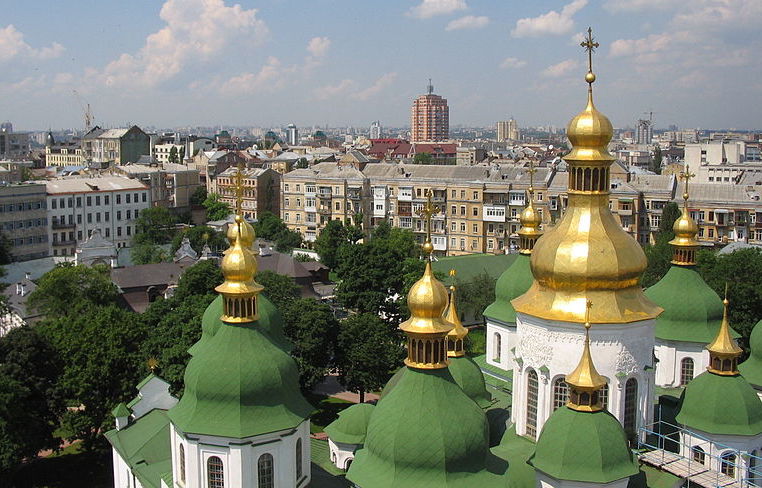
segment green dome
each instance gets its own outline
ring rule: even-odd
[[[711,343],[717,335],[723,314],[723,303],[717,293],[706,284],[694,267],[677,266],[673,265],[662,279],[645,291],[645,295],[652,301],[664,309],[663,313],[656,319],[655,335],[657,339],[703,343]],[[734,337],[739,337],[733,330]]]
[[[486,408],[492,404],[492,397],[486,389],[485,379],[481,370],[477,364],[470,357],[465,356],[461,357],[450,358],[449,370],[454,380],[461,388],[467,396],[473,400],[482,408]]]
[[[371,416],[364,447],[357,452],[346,478],[364,488],[395,487],[436,488],[505,486],[506,481],[502,473],[490,471],[485,467],[492,456],[488,449],[489,440],[487,419],[483,411],[467,397],[453,379],[448,369],[429,370],[405,368],[398,383],[375,407]]]
[[[382,399],[386,397],[396,386],[400,379],[407,369],[407,367],[403,366],[395,372],[395,373],[389,380],[384,387],[381,393],[380,398]]]
[[[238,438],[242,438],[296,427],[309,417],[314,408],[301,396],[298,379],[299,375],[295,361],[264,332],[261,322],[234,325],[222,323],[214,335],[206,337],[204,347],[197,347],[186,368],[184,379],[185,389],[182,398],[169,412],[170,419],[182,432]]]
[[[258,302],[260,316],[258,323],[262,329],[273,341],[279,347],[289,353],[293,349],[293,345],[284,334],[283,329],[283,319],[278,309],[264,295],[260,294],[258,298]],[[200,340],[189,348],[188,353],[194,356],[200,348],[204,346],[223,324],[221,319],[223,306],[222,296],[218,295],[210,304],[206,309],[202,317],[202,334]]]
[[[750,349],[751,349],[749,358],[739,365],[739,370],[746,380],[753,385],[758,387],[762,387],[762,324],[761,319],[754,327],[749,340]]]
[[[364,443],[369,421],[375,405],[368,403],[360,403],[351,406],[339,413],[339,417],[323,429],[332,441],[342,443],[360,445]]]
[[[714,434],[741,435],[756,435],[762,432],[762,403],[753,388],[741,375],[723,376],[707,371],[694,378],[686,387],[681,396],[676,420],[690,429],[695,429]]]
[[[555,411],[544,425],[537,442],[535,451],[529,461],[536,469],[556,479],[596,483],[608,483],[635,475],[639,470],[637,462],[632,456],[624,429],[616,418],[605,410],[594,412],[580,412],[564,406]]]
[[[501,274],[496,283],[495,294],[496,300],[486,308],[483,313],[484,316],[505,323],[516,323],[516,313],[510,301],[524,294],[531,287],[533,280],[533,276],[530,267],[530,255],[519,254],[510,266]]]

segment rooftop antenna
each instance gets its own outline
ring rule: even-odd
[[[429,78],[429,84],[428,82],[427,88],[428,94],[433,94],[433,87],[431,78]]]

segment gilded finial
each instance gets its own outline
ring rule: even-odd
[[[542,222],[539,212],[533,207],[533,196],[534,192],[533,183],[533,175],[538,171],[534,166],[533,161],[530,161],[530,166],[527,171],[530,177],[530,184],[527,193],[528,199],[528,203],[524,210],[520,213],[520,219],[521,227],[518,232],[519,238],[519,252],[522,254],[531,254],[533,248],[536,241],[542,234],[539,228]]]
[[[434,249],[431,240],[431,229],[432,217],[440,212],[439,206],[433,204],[432,197],[433,199],[433,191],[429,189],[426,193],[427,200],[421,209],[417,210],[416,213],[421,219],[424,219],[424,223],[426,234],[426,240],[422,248],[423,251],[426,256],[426,259],[430,260]]]
[[[688,208],[688,201],[689,195],[688,186],[689,180],[696,175],[691,173],[687,163],[685,169],[678,174],[678,178],[684,182],[684,191],[683,196],[684,202],[681,216],[673,223],[673,231],[676,237],[669,243],[674,247],[672,263],[685,266],[691,266],[696,264],[696,252],[699,246],[696,236],[699,230],[697,225],[690,215]]]
[[[146,364],[148,368],[151,372],[152,374],[157,368],[159,363],[157,359],[154,357],[150,357],[146,362]]]
[[[685,170],[679,173],[679,179],[684,181],[684,191],[683,195],[684,203],[687,207],[687,203],[689,196],[688,185],[689,187],[689,180],[696,176],[695,173],[690,173],[689,165],[686,163]]]
[[[239,161],[235,178],[235,186],[236,202],[235,211],[236,215],[242,215],[243,191],[243,163]]]
[[[528,190],[530,198],[530,205],[532,201],[532,196],[534,191],[533,184],[533,178],[534,174],[538,171],[534,166],[534,161],[530,160],[529,164],[530,166],[528,170],[526,171],[529,173],[530,179],[530,184]]]
[[[723,313],[723,318],[717,336],[712,343],[707,346],[710,356],[710,364],[707,369],[713,373],[721,375],[730,376],[738,374],[737,365],[738,358],[743,352],[731,335],[728,314],[728,310],[729,302],[727,297],[728,291],[728,283],[726,282],[723,304],[724,308]]]
[[[602,409],[600,390],[607,382],[605,378],[598,373],[593,362],[590,350],[590,344],[589,331],[591,327],[590,318],[590,310],[594,304],[588,300],[585,305],[585,336],[583,348],[583,352],[578,365],[573,372],[567,375],[565,379],[571,390],[568,406],[574,410],[591,412],[598,411]]]
[[[589,90],[592,91],[592,84],[596,78],[593,72],[592,67],[592,53],[599,47],[599,43],[595,41],[594,37],[592,35],[592,29],[593,28],[589,27],[587,37],[582,41],[580,45],[587,51],[588,55],[588,72],[585,77],[586,82],[589,84]]]

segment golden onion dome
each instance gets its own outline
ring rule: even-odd
[[[564,159],[578,159],[583,158],[588,161],[598,160],[602,164],[615,160],[609,153],[607,147],[613,135],[613,127],[609,119],[603,114],[597,110],[593,102],[592,90],[589,90],[587,105],[584,110],[574,117],[567,126],[567,136],[573,147],[572,151]]]
[[[236,220],[228,226],[226,236],[231,246],[233,245],[237,237],[240,237],[242,247],[252,249],[256,236],[253,226],[240,216],[236,216]]]
[[[456,305],[456,286],[450,286],[450,297],[449,304],[444,314],[445,320],[455,326],[451,330],[447,335],[448,339],[453,340],[463,340],[468,335],[469,331],[463,326],[458,313]]]
[[[538,211],[534,207],[531,201],[531,195],[530,197],[530,201],[527,207],[521,212],[520,216],[521,230],[537,230],[541,224],[542,220]]]
[[[684,208],[680,217],[673,223],[673,231],[675,235],[675,241],[670,242],[675,245],[690,245],[692,246],[699,245],[695,238],[699,231],[699,229],[696,223],[690,216],[686,208]]]
[[[445,320],[442,316],[448,304],[448,294],[444,285],[433,276],[431,262],[427,260],[423,276],[412,286],[407,296],[407,303],[411,317],[400,325],[400,329],[406,332],[419,333],[423,334],[448,332],[453,328],[453,324]]]
[[[243,232],[236,234],[232,247],[228,249],[221,263],[221,270],[225,280],[222,284],[216,287],[216,291],[227,295],[238,294],[246,294],[254,292],[258,293],[264,288],[253,280],[257,271],[257,261],[255,256],[249,248],[243,246]],[[237,215],[234,226],[242,226],[243,218]]]

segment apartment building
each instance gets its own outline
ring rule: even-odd
[[[696,183],[737,183],[742,176],[748,174],[754,174],[762,178],[762,164],[759,160],[759,145],[739,140],[715,141],[703,143],[685,145],[685,162],[696,175]]]
[[[138,180],[120,176],[103,176],[99,177],[69,177],[50,180],[46,181],[47,201],[47,218],[50,225],[48,233],[49,256],[74,256],[77,245],[87,239],[95,229],[99,229],[104,238],[111,241],[118,247],[127,247],[135,233],[135,222],[141,210],[148,208],[152,205],[150,188]]]
[[[279,197],[281,174],[270,169],[256,168],[243,168],[242,185],[243,189],[242,200],[242,211],[245,218],[251,220],[256,220],[262,211],[270,211],[276,215],[280,215],[280,201]],[[220,194],[220,200],[228,204],[231,208],[235,208],[236,202],[236,180],[239,169],[231,167],[212,177],[210,185],[214,193]]]
[[[329,163],[317,164],[305,169],[297,169],[283,175],[281,181],[281,217],[288,227],[301,233],[305,242],[312,242],[330,220],[353,220],[362,215],[364,227],[369,228],[371,211],[370,182],[369,178],[353,165],[345,163]]]
[[[690,184],[690,190],[689,211],[699,227],[698,240],[703,244],[716,246],[735,241],[742,241],[762,244],[762,186],[755,185],[713,184]],[[681,195],[676,195],[675,201],[681,203]]]
[[[141,156],[150,154],[150,137],[136,125],[128,128],[108,129],[102,129],[96,126],[82,138],[82,154],[85,161],[97,163],[111,163],[119,165],[131,162],[137,162]]]
[[[48,226],[46,208],[46,186],[42,184],[13,184],[5,186],[0,186],[0,228],[11,245],[11,256],[16,261],[22,261],[40,258],[48,256]]]
[[[77,166],[82,165],[84,160],[81,147],[79,141],[67,142],[54,143],[45,147],[45,166]]]
[[[15,159],[28,157],[30,153],[30,139],[28,133],[23,133],[13,132],[10,130],[0,129],[0,158],[5,158]]]
[[[151,189],[151,202],[155,205],[163,206],[168,208],[189,209],[190,205],[190,197],[197,188],[202,185],[198,168],[179,164],[166,163],[159,166],[151,166],[139,164],[115,166],[111,172],[139,180]]]

